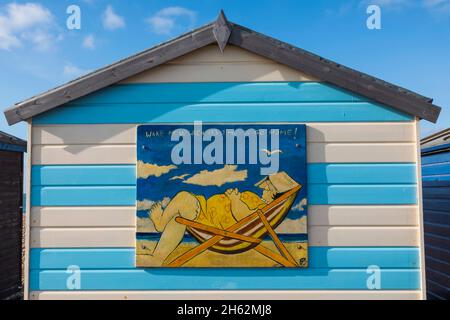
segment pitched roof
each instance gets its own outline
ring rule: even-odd
[[[344,66],[283,42],[228,21],[222,10],[216,21],[130,57],[100,69],[61,86],[16,104],[5,111],[6,119],[10,125],[20,122],[101,89],[137,74],[151,69],[210,44],[217,43],[222,52],[228,43],[237,46],[264,57],[268,58],[326,82],[350,91],[391,107],[408,114],[433,122],[437,121],[441,108],[433,104],[433,100],[408,90]]]
[[[450,148],[450,128],[448,128],[441,131],[435,133],[422,139],[421,141],[421,145],[422,151],[430,149],[433,147],[442,146],[446,146],[447,149]]]
[[[11,135],[4,132],[0,131],[0,150],[7,151],[27,152],[26,151],[27,147],[27,143],[26,141]]]

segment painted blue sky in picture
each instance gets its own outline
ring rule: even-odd
[[[259,155],[257,164],[248,164],[249,152],[248,140],[246,140],[246,164],[229,164],[230,170],[226,180],[233,180],[232,175],[239,176],[238,181],[224,183],[216,182],[216,185],[203,185],[192,177],[199,177],[204,170],[211,171],[223,169],[228,164],[180,164],[174,165],[171,157],[172,151],[179,141],[171,141],[171,133],[177,129],[185,129],[191,133],[195,131],[193,124],[181,125],[142,125],[137,128],[137,159],[143,163],[171,168],[168,172],[158,176],[152,175],[146,176],[138,173],[137,186],[137,201],[162,201],[165,197],[173,198],[179,191],[187,191],[197,195],[203,195],[207,199],[216,194],[222,194],[228,189],[237,188],[240,192],[251,191],[261,197],[262,191],[256,184],[267,176],[261,174],[261,168],[267,168],[271,164],[261,164]],[[229,124],[224,125],[212,124],[203,124],[203,132],[213,128],[224,132],[228,129],[255,129],[259,134],[263,128],[269,132],[273,129],[279,129],[279,152],[272,154],[272,161],[279,156],[279,172],[285,172],[296,182],[302,186],[294,203],[286,219],[297,220],[307,215],[306,202],[307,193],[306,186],[306,126],[294,124],[253,124],[249,125]],[[148,211],[137,211],[138,217],[148,217]],[[270,149],[272,138],[269,134],[267,144],[269,151],[275,151]],[[211,142],[202,142],[203,150]],[[247,171],[244,179],[238,174]],[[226,135],[224,133],[223,137],[225,146]],[[256,150],[262,151],[259,144]],[[192,149],[194,149],[193,137],[192,139]],[[235,150],[235,157],[238,155],[237,150]],[[223,159],[226,159],[225,150]]]

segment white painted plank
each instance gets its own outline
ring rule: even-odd
[[[419,222],[418,217],[418,206],[339,206],[315,205],[308,207],[308,224],[310,227],[319,226],[417,226]],[[136,211],[135,207],[33,207],[31,211],[31,225],[34,227],[134,227],[136,224]]]
[[[418,246],[420,242],[419,239],[419,232],[417,227],[310,227],[308,231],[310,246]],[[69,247],[76,248],[115,247],[135,247],[135,228],[32,228],[31,235],[31,246],[35,248],[65,248]]]
[[[60,145],[83,144],[97,144],[101,145],[106,144],[136,144],[136,125],[132,124],[98,124],[96,125],[61,125],[39,126],[33,126],[33,145]]]
[[[415,142],[414,127],[414,122],[404,123],[394,123],[327,123],[307,124],[307,138],[308,142],[317,142],[321,143],[328,142]]]
[[[228,63],[177,65],[170,64],[158,67],[146,73],[134,76],[122,83],[182,83],[187,82],[191,83],[196,82],[243,82],[298,81],[312,81],[312,78],[280,64],[268,63],[247,62],[243,63],[238,62],[232,64]]]
[[[34,227],[136,227],[136,207],[33,207],[31,211],[31,225]]]
[[[411,123],[313,123],[307,124],[307,138],[308,142],[328,143],[339,142],[415,142],[415,125],[412,121]],[[59,145],[82,144],[136,144],[136,124],[107,124],[99,125],[95,125],[61,125],[33,126],[33,145]]]
[[[308,225],[311,226],[418,226],[419,222],[419,212],[417,206],[405,206],[401,205],[393,206],[338,206],[318,205],[308,207]]]
[[[135,228],[31,228],[31,248],[64,248],[103,247],[135,247]]]
[[[313,81],[314,78],[286,66],[233,46],[227,47],[222,54],[218,49],[218,47],[208,46],[153,69],[139,74],[125,80],[120,83],[127,83],[194,82],[223,82],[252,81]]]
[[[40,291],[31,292],[30,297],[33,300],[265,300],[269,301],[276,300],[417,300],[421,299],[420,291],[384,291],[380,290],[368,291],[343,291],[339,290],[329,291],[283,291],[278,291],[75,291]]]
[[[309,242],[311,246],[419,246],[419,231],[418,227],[337,227],[319,226],[317,227],[310,227],[308,231]]]
[[[394,163],[409,162],[415,162],[417,153],[415,143],[308,143],[307,150],[307,159],[308,163],[347,163],[352,162],[371,163],[394,162]]]
[[[135,145],[70,145],[48,146],[41,146],[37,145],[32,148],[34,165],[47,164],[51,165],[52,164],[136,164],[136,149]]]
[[[344,163],[361,162],[374,163],[393,162],[397,163],[406,162],[416,162],[416,148],[414,143],[308,143],[307,150],[307,159],[308,163]],[[56,164],[136,164],[136,145],[50,145],[36,145],[33,148],[33,165]]]

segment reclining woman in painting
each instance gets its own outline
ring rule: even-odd
[[[299,185],[290,177],[284,171],[265,178],[255,185],[263,190],[261,197],[250,191],[239,192],[237,189],[229,189],[223,194],[217,194],[207,199],[203,196],[195,195],[185,191],[179,193],[169,201],[165,203],[157,202],[150,210],[150,217],[157,231],[162,233],[159,241],[150,259],[147,263],[148,266],[162,266],[165,260],[177,247],[182,241],[186,231],[186,225],[178,223],[175,219],[180,217],[224,230],[270,203],[280,194],[292,189]]]

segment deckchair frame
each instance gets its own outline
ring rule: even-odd
[[[179,223],[191,228],[196,229],[212,234],[214,236],[181,255],[169,263],[168,267],[180,267],[203,252],[209,249],[222,240],[226,238],[233,239],[257,245],[251,248],[285,267],[298,267],[298,264],[281,241],[267,219],[262,210],[272,207],[284,199],[278,198],[268,205],[266,208],[260,209],[250,215],[224,230],[213,227],[180,217],[174,219]],[[260,219],[279,252],[275,252],[267,248],[262,245],[262,239],[252,237],[240,234],[235,232],[242,226],[255,219]],[[300,185],[291,191],[297,193],[301,187]]]

